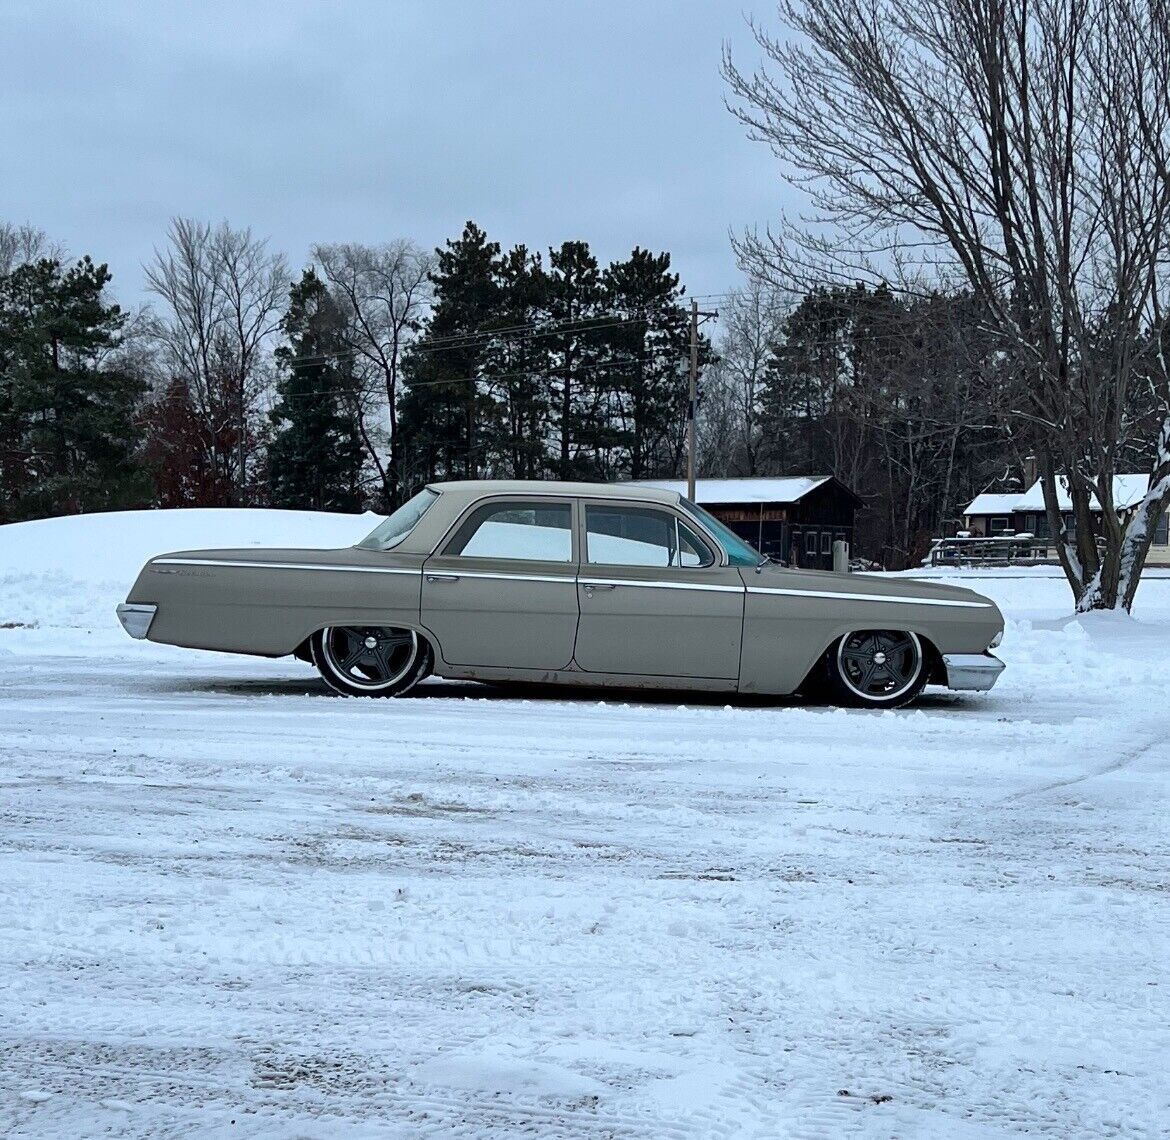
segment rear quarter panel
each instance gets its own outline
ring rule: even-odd
[[[422,556],[346,548],[341,550],[212,550],[180,552],[156,557],[143,568],[127,600],[159,606],[148,636],[151,641],[195,648],[277,657],[291,653],[315,631],[327,625],[371,625],[419,628]]]

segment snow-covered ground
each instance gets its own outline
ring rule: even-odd
[[[930,694],[917,709],[880,715],[778,704],[513,692],[431,682],[404,701],[349,701],[329,696],[306,666],[169,650],[125,638],[111,613],[145,556],[166,549],[259,542],[321,546],[351,541],[372,527],[370,518],[205,512],[95,517],[0,528],[0,710],[0,1136],[737,1136],[806,1137],[1165,1136],[1170,1130],[1170,579],[1144,582],[1135,619],[1070,620],[1067,587],[1051,573],[960,575],[998,600],[1009,617],[1001,684],[989,695]]]

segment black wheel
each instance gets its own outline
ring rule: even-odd
[[[382,627],[327,627],[312,636],[310,645],[313,661],[322,677],[331,688],[344,695],[389,697],[403,695],[428,674],[432,665],[430,645],[413,630]]]
[[[830,648],[827,660],[827,672],[834,699],[849,705],[872,708],[895,708],[910,703],[918,696],[926,684],[927,672],[925,657],[920,639],[913,632],[882,630],[860,630],[845,635]]]

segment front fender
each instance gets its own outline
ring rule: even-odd
[[[747,586],[739,689],[742,693],[781,694],[795,692],[827,649],[845,634],[861,629],[897,629],[915,633],[944,657],[949,654],[983,654],[1004,624],[1001,613],[992,601],[967,591],[947,591],[902,580],[887,582],[833,575],[794,575],[778,584],[774,577],[763,584],[744,574]],[[931,680],[942,680],[937,662],[931,662]]]

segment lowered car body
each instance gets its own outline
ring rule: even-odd
[[[399,695],[430,672],[449,678],[717,691],[780,695],[823,688],[846,703],[890,708],[914,698],[928,681],[968,689],[989,689],[1003,666],[989,651],[1002,634],[1003,618],[993,602],[969,590],[925,581],[786,569],[768,563],[716,520],[675,492],[617,485],[487,481],[431,484],[352,549],[215,549],[162,554],[146,564],[118,614],[130,635],[172,645],[273,657],[295,654],[314,661],[332,687],[349,694]]]

